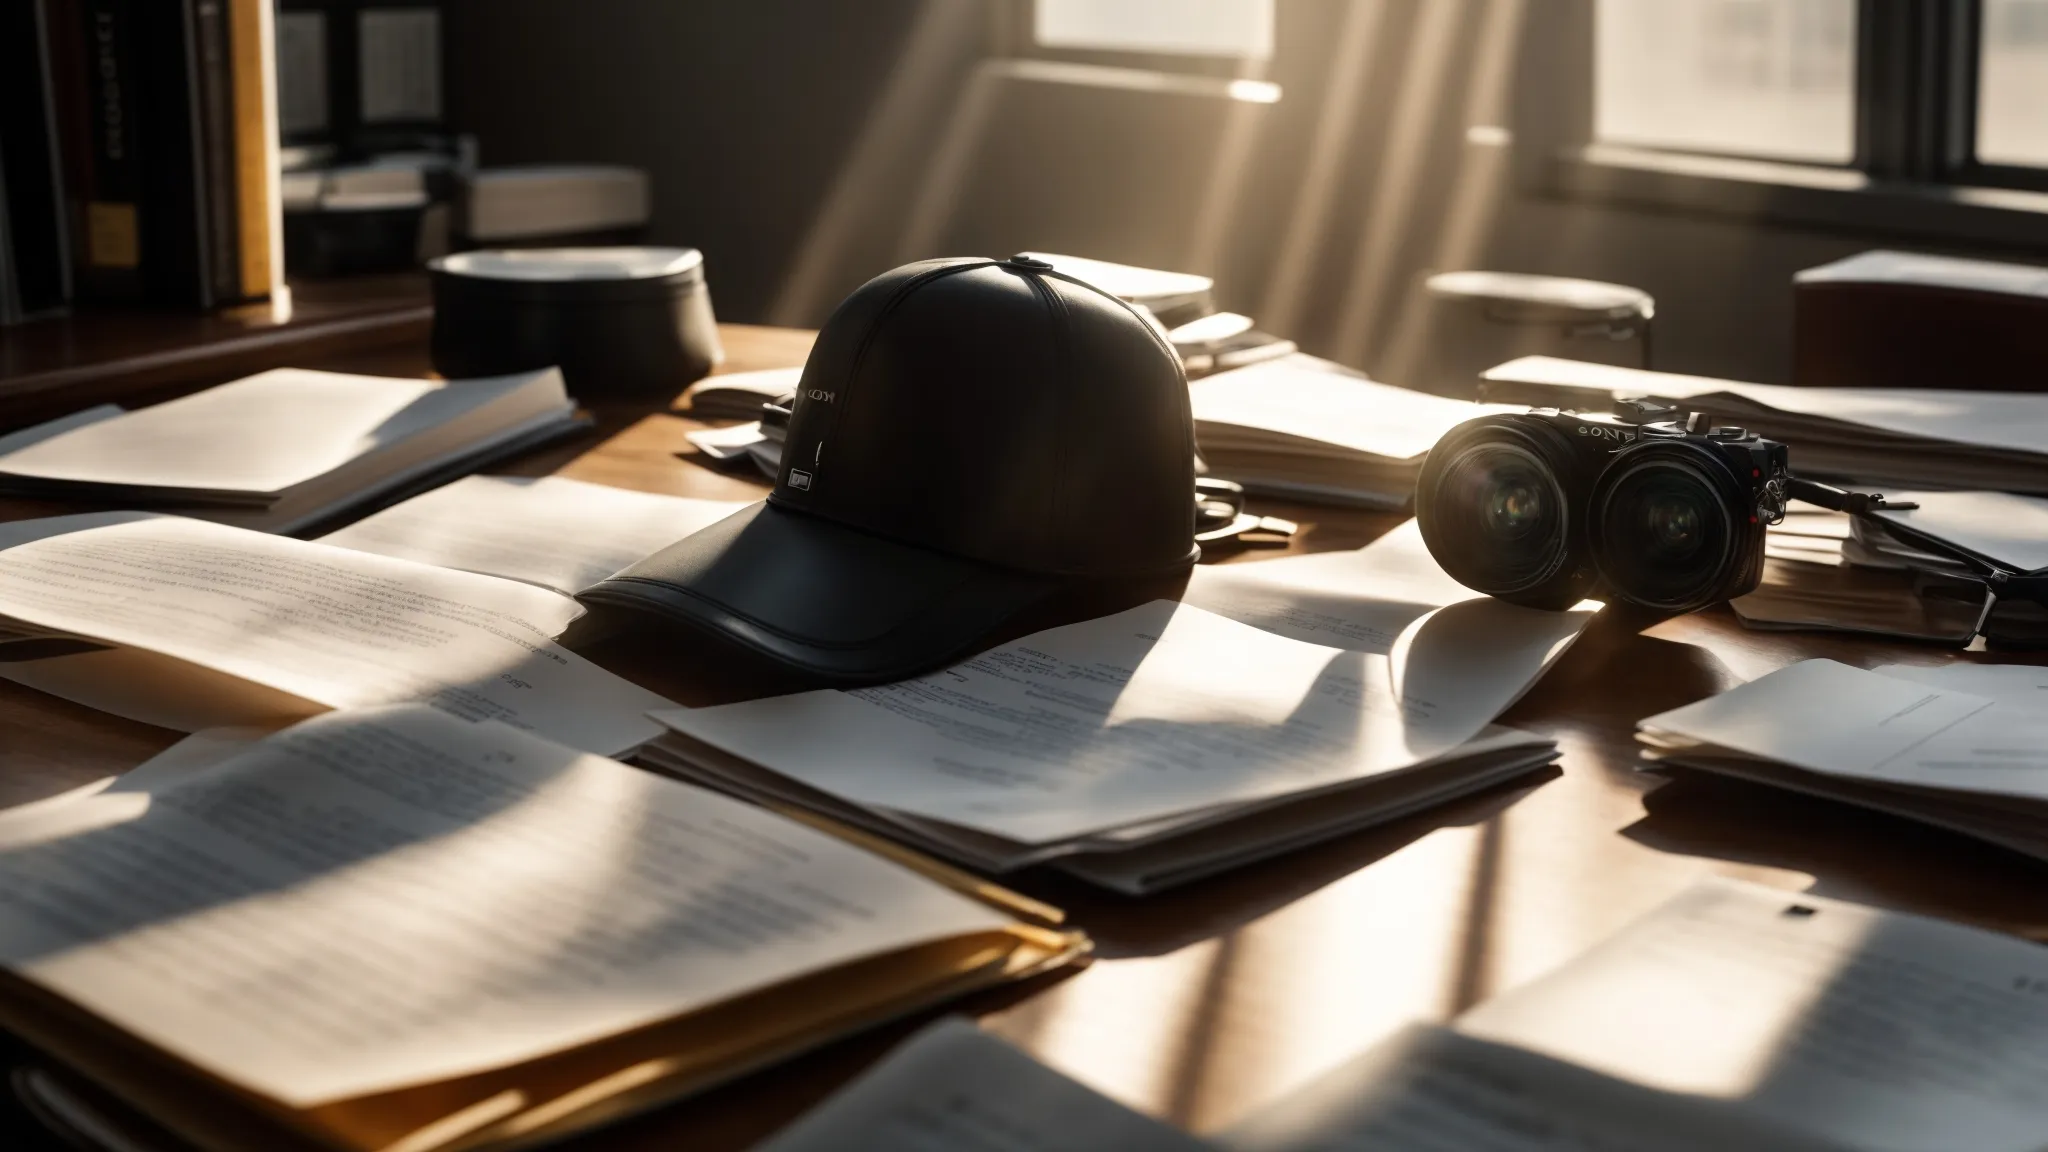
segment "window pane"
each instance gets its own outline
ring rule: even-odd
[[[1596,22],[1596,137],[1608,141],[1723,153],[1845,163],[1854,153],[1854,53],[1856,0],[1598,0]]]
[[[2048,165],[2048,0],[1988,0],[1984,3],[1977,139],[1977,159],[1988,164]]]
[[[1034,39],[1043,47],[1259,58],[1271,57],[1273,42],[1274,0],[1036,0],[1034,7]]]

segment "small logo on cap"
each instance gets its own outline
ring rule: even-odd
[[[798,469],[793,469],[789,472],[788,483],[791,488],[798,490],[810,490],[812,482],[812,473]]]

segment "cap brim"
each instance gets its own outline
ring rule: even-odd
[[[886,539],[763,501],[682,540],[580,594],[578,599],[596,608],[638,611],[718,635],[792,669],[831,680],[870,682],[901,678],[931,669],[960,654],[1012,616],[1067,586],[1067,581],[990,566]]]

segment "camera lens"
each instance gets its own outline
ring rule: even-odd
[[[1584,597],[1594,575],[1590,564],[1581,564],[1568,478],[1575,474],[1568,445],[1548,442],[1563,439],[1542,425],[1519,426],[1516,416],[1472,421],[1449,433],[1430,454],[1418,482],[1416,512],[1426,544],[1448,574],[1474,590],[1521,603],[1550,608],[1564,607]]]
[[[1592,510],[1595,560],[1615,593],[1635,603],[1675,613],[1692,611],[1726,598],[1734,590],[1742,563],[1738,523],[1749,519],[1718,462],[1694,444],[1644,444],[1616,459],[1595,489]]]

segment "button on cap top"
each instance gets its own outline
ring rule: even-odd
[[[1016,254],[1003,262],[1015,267],[1039,271],[1050,270],[1054,267],[1050,262],[1036,258],[1026,254]]]

